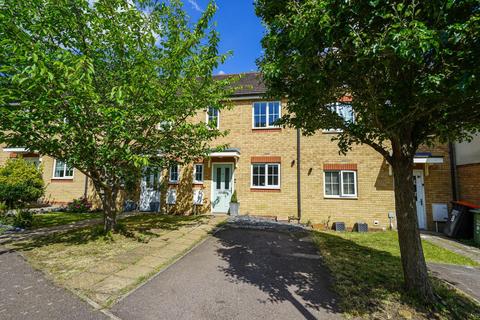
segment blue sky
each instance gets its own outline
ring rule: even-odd
[[[254,60],[261,56],[262,52],[260,41],[263,35],[264,29],[258,17],[256,17],[254,10],[253,0],[217,0],[218,9],[214,19],[217,23],[217,30],[220,34],[221,42],[220,40],[219,50],[222,54],[232,49],[233,55],[226,62],[215,71],[216,74],[221,73],[234,73],[256,71],[257,67]],[[191,17],[195,20],[199,17],[202,11],[208,5],[208,0],[183,0],[185,4],[185,9]]]

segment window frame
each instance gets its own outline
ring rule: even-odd
[[[345,122],[345,120],[339,113],[339,107],[349,106],[352,110],[352,123],[355,123],[356,119],[355,114],[351,105],[349,104],[344,103],[340,102],[336,102],[336,103],[329,104],[326,106],[330,107],[335,108],[335,113],[339,116],[343,118]],[[338,128],[332,128],[330,129],[322,129],[323,133],[339,133],[343,132],[343,130]]]
[[[70,180],[74,179],[75,171],[73,167],[71,168],[70,168],[72,172],[72,175],[66,176],[68,165],[65,161],[54,159],[52,177],[52,179],[59,180]],[[64,166],[63,170],[64,176],[62,177],[58,177],[55,175],[56,173],[57,160],[63,162]]]
[[[251,171],[250,175],[251,181],[250,185],[251,189],[281,189],[281,163],[252,163],[251,166]],[[253,183],[253,170],[254,166],[260,166],[258,165],[263,165],[265,169],[265,175],[264,173],[265,182],[265,186],[255,186]],[[268,182],[268,166],[272,166],[270,165],[274,165],[278,166],[278,185],[269,185]]]
[[[170,165],[168,169],[168,180],[170,184],[178,184],[180,180],[180,165],[177,164],[177,165]],[[175,166],[176,166],[177,170],[177,180],[172,180],[171,178],[172,168]]]
[[[194,163],[193,178],[193,183],[198,184],[203,184],[204,182],[204,175],[205,173],[204,168],[204,164],[202,163],[196,163],[195,165]],[[197,166],[201,166],[202,168],[202,180],[198,180],[196,179],[197,171]]]
[[[357,171],[353,170],[324,170],[323,177],[323,186],[324,196],[325,198],[346,199],[357,199],[358,197],[358,182]],[[334,172],[339,174],[339,195],[328,195],[326,192],[326,173],[331,173],[329,172]],[[344,183],[343,174],[345,173],[353,173],[354,177],[354,181],[355,193],[353,194],[344,194],[343,189]]]
[[[280,128],[280,126],[278,125],[274,125],[270,124],[270,119],[269,104],[272,103],[279,103],[278,118],[279,120],[282,116],[282,102],[280,101],[256,101],[252,103],[252,129],[259,130],[265,129]],[[266,111],[266,126],[264,127],[256,127],[255,124],[255,104],[265,103],[267,104]]]
[[[209,112],[211,108],[216,110],[217,111],[216,122],[216,129],[219,129],[220,127],[220,110],[217,108],[212,107],[208,107],[206,113],[206,124],[209,125],[210,123],[210,112]]]

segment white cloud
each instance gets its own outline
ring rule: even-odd
[[[220,70],[220,72],[219,70],[217,74],[220,75],[225,75],[226,73],[222,70]]]
[[[203,10],[199,5],[197,2],[197,0],[189,0],[187,1],[191,4],[193,9],[199,12],[203,12]]]

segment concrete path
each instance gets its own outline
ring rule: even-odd
[[[480,303],[480,269],[472,267],[466,266],[453,265],[439,264],[428,264],[430,271],[432,271],[434,275],[446,281],[472,297]]]
[[[0,248],[0,319],[18,320],[37,320],[41,319],[58,320],[62,319],[75,320],[85,320],[110,319],[99,311],[95,310],[88,304],[67,291],[56,286],[46,279],[43,274],[35,270],[17,253]]]
[[[227,216],[219,215],[210,218],[202,223],[185,225],[174,231],[167,231],[159,237],[151,240],[147,243],[139,246],[103,261],[99,261],[94,267],[87,271],[78,274],[67,280],[65,285],[69,288],[83,292],[86,296],[102,306],[108,305],[116,300],[124,294],[156,273],[177,259],[196,244],[204,238],[215,228],[217,224],[227,219]]]
[[[480,249],[472,246],[468,246],[440,234],[430,233],[423,233],[422,231],[421,238],[426,240],[436,245],[444,248],[451,251],[469,258],[476,262],[480,264]]]
[[[329,288],[329,274],[323,266],[315,248],[308,238],[300,238],[306,235],[265,231],[226,228],[208,239],[184,257],[118,303],[110,310],[123,320],[162,319],[341,319],[336,303],[336,297]]]
[[[428,266],[430,270],[438,277],[446,281],[472,297],[480,303],[480,268],[476,267],[453,265],[429,263]],[[438,246],[463,256],[467,257],[480,264],[480,249],[470,246],[465,245],[455,240],[440,234],[428,232],[422,232],[421,238],[430,242]]]

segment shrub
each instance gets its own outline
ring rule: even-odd
[[[18,159],[9,159],[3,167],[0,167],[0,202],[4,202],[10,208],[21,207],[30,202],[36,201],[44,195],[44,184],[41,171],[36,168],[34,164],[28,162],[20,158]]]
[[[84,213],[90,211],[92,205],[87,199],[82,197],[83,198],[75,199],[67,205],[67,210],[68,212],[77,213]]]
[[[238,192],[234,191],[231,198],[230,202],[233,203],[238,203],[237,193]]]
[[[25,229],[25,228],[29,228],[32,226],[33,220],[33,213],[29,211],[25,210],[18,210],[14,218],[13,222],[13,226]]]
[[[2,217],[7,213],[8,209],[8,207],[5,202],[0,202],[0,217]]]

